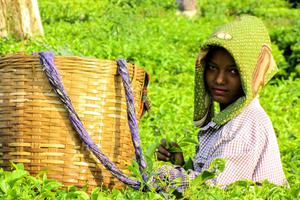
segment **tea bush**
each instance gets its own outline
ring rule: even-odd
[[[278,138],[284,170],[290,184],[290,188],[278,187],[268,183],[264,183],[260,186],[252,186],[250,182],[244,181],[233,184],[227,189],[213,188],[203,185],[193,185],[183,194],[182,199],[295,199],[300,198],[299,188],[300,184],[300,153],[299,142],[300,116],[299,43],[299,9],[292,8],[288,1],[234,0],[198,0],[199,13],[193,18],[189,18],[176,14],[176,7],[175,0],[111,0],[94,1],[90,0],[66,1],[52,0],[54,1],[39,0],[39,6],[45,32],[45,37],[18,41],[12,38],[0,38],[0,55],[23,51],[30,53],[40,51],[51,51],[61,55],[73,55],[111,59],[123,57],[137,64],[146,68],[150,75],[149,95],[152,102],[151,112],[146,114],[140,123],[141,140],[144,152],[151,158],[147,159],[150,169],[159,165],[153,155],[154,144],[164,137],[174,138],[180,141],[187,139],[196,140],[197,130],[193,126],[192,120],[193,112],[193,100],[194,64],[200,47],[203,42],[211,33],[214,28],[231,20],[237,15],[246,14],[252,14],[261,17],[268,27],[273,43],[272,47],[275,59],[280,69],[279,75],[266,88],[261,95],[261,102],[272,121]],[[90,194],[81,189],[73,187],[64,190],[59,183],[49,180],[42,174],[37,177],[32,177],[19,165],[15,165],[15,171],[11,172],[0,171],[0,198],[9,199],[120,199],[175,199],[174,194],[170,193],[159,194],[152,192],[145,193],[128,188],[120,191],[97,188]],[[192,141],[189,145],[182,147],[186,157],[192,157],[194,153],[194,145]]]

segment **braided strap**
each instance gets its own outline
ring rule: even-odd
[[[94,154],[104,166],[108,170],[117,178],[122,182],[132,187],[137,190],[141,188],[141,183],[138,181],[130,179],[130,178],[117,168],[115,164],[108,159],[95,144],[92,140],[90,136],[87,132],[77,114],[72,104],[71,100],[67,94],[62,83],[62,80],[58,71],[55,66],[54,61],[54,55],[49,52],[41,52],[37,54],[40,56],[40,62],[52,88],[57,94],[64,105],[69,115],[69,119],[73,127],[76,131],[82,140],[87,146]],[[137,160],[140,165],[140,171],[142,172],[146,165],[143,158],[142,153],[140,146],[140,140],[138,134],[137,119],[136,121],[134,107],[133,103],[126,103],[131,106],[127,110],[131,110],[128,115],[131,119],[133,115],[133,120],[129,120],[130,130],[134,132],[133,139],[134,147],[137,148],[136,153]],[[125,69],[122,69],[123,76],[125,77],[126,75]],[[132,90],[131,93],[129,92],[128,96],[132,96]],[[125,80],[126,84],[129,82]],[[148,189],[143,188],[144,191]],[[128,89],[128,86],[124,87]],[[146,175],[142,176],[146,178]],[[128,70],[127,73],[128,76]],[[127,98],[127,92],[126,95]]]
[[[119,59],[117,60],[118,70],[118,74],[121,75],[125,91],[127,108],[128,122],[131,134],[131,136],[135,151],[136,160],[139,165],[139,169],[141,174],[144,181],[145,182],[147,182],[147,174],[143,172],[146,167],[146,163],[144,159],[140,142],[139,132],[138,125],[134,103],[134,96],[131,87],[130,83],[129,74],[126,64],[127,64],[125,59]]]

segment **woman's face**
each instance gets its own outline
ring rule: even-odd
[[[224,49],[219,48],[209,52],[206,60],[205,71],[205,79],[208,90],[212,97],[214,101],[220,103],[221,111],[240,97],[244,95],[244,93],[241,84],[240,76],[234,60],[230,53]]]

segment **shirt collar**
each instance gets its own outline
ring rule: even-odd
[[[202,127],[201,128],[200,132],[198,133],[202,135],[203,134],[209,131],[211,131],[209,132],[217,130],[223,125],[219,125],[212,121],[210,122],[204,126]]]

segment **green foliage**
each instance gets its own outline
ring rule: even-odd
[[[198,2],[198,6],[201,10],[201,14],[204,16],[208,16],[214,18],[221,19],[224,17],[239,15],[244,14],[255,14],[257,9],[261,9],[263,10],[271,8],[286,7],[289,5],[286,1],[282,0],[272,1],[274,0],[246,0],[242,1],[222,0],[199,0]]]
[[[294,186],[298,185],[299,188],[300,180],[299,176],[300,174],[300,147],[299,149],[300,135],[299,131],[300,123],[300,108],[299,104],[300,90],[300,79],[293,81],[293,77],[289,77],[291,78],[287,80],[282,80],[273,85],[269,85],[263,93],[261,100],[262,104],[266,111],[269,115],[273,123],[275,131],[276,132],[281,152],[283,167],[286,174],[289,182],[292,187],[292,192],[294,189],[294,193],[300,195],[299,190],[296,193]],[[272,104],[269,102],[272,101]]]
[[[4,171],[1,168],[0,175],[0,199],[29,199],[27,200],[35,199],[89,199],[89,195],[86,192],[77,190],[76,188],[63,189],[61,184],[54,180],[47,179],[46,174],[41,172],[37,177],[30,176],[28,172],[24,170],[24,166],[21,164],[15,164],[11,163],[14,169],[11,171]]]
[[[279,27],[273,32],[271,36],[273,40],[277,43],[279,48],[283,50],[283,55],[285,58],[287,62],[287,66],[285,70],[285,77],[286,77],[293,73],[294,74],[298,77],[300,77],[300,44],[299,40],[300,30],[300,22],[298,21],[297,21],[294,26],[289,27],[285,28]]]
[[[198,0],[198,7],[200,12],[193,18],[176,15],[176,7],[175,0],[89,0],[65,1],[55,0],[51,1],[39,0],[39,6],[45,32],[45,38],[37,38],[24,41],[17,41],[12,38],[0,38],[0,56],[21,51],[32,53],[38,51],[52,51],[60,55],[73,55],[95,57],[103,59],[115,59],[119,57],[124,57],[137,64],[145,67],[151,76],[149,90],[149,95],[152,101],[152,110],[140,121],[140,129],[142,144],[148,166],[146,170],[152,177],[154,170],[162,164],[156,161],[154,156],[156,145],[163,137],[178,141],[186,158],[194,156],[197,137],[197,131],[192,124],[193,106],[194,64],[200,47],[203,42],[211,33],[215,27],[233,19],[236,15],[251,14],[261,17],[268,27],[273,43],[273,53],[280,70],[279,75],[261,94],[261,102],[272,120],[280,148],[284,170],[290,184],[290,188],[286,188],[275,186],[269,183],[263,183],[261,187],[248,181],[242,181],[235,183],[224,189],[203,184],[203,180],[214,177],[216,172],[206,172],[197,179],[201,184],[194,184],[181,195],[182,199],[299,199],[300,177],[300,135],[299,131],[300,125],[300,91],[299,68],[300,56],[299,32],[300,28],[299,17],[299,9],[294,9],[288,1],[258,0]],[[22,165],[16,164],[11,172],[0,171],[0,199],[148,199],[175,199],[177,194],[170,192],[159,194],[152,192],[145,193],[128,188],[120,191],[116,190],[111,191],[100,188],[95,188],[90,195],[83,189],[79,189],[75,187],[63,188],[61,184],[49,179],[42,173],[36,177],[31,176],[23,169]],[[133,177],[138,180],[142,180],[136,162],[130,168]],[[222,170],[222,164],[216,161],[218,167],[214,170]]]

